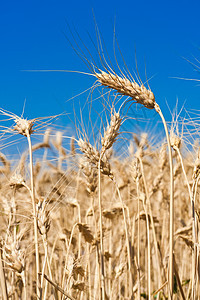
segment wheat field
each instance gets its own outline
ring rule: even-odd
[[[197,122],[191,118],[178,120],[178,111],[167,122],[155,97],[149,86],[134,78],[129,73],[113,70],[104,62],[100,68],[86,60],[95,81],[91,89],[100,89],[100,96],[98,101],[102,102],[102,114],[100,120],[89,133],[85,128],[82,120],[75,122],[77,136],[66,136],[62,131],[50,129],[49,123],[53,118],[38,118],[29,120],[2,109],[0,111],[1,119],[9,119],[12,124],[2,130],[2,145],[9,144],[7,136],[12,136],[28,145],[17,161],[7,158],[2,148],[0,155],[1,166],[0,181],[0,251],[0,267],[1,299],[79,299],[84,300],[105,299],[200,299],[200,290],[199,281],[200,271],[199,240],[200,236],[199,229],[200,216],[199,195],[200,159],[198,139],[194,137],[195,130],[198,137]],[[126,107],[133,109],[139,108],[155,111],[162,123],[160,139],[155,142],[149,132],[131,132],[131,138],[125,140],[123,126],[129,119],[122,108]],[[119,150],[122,141],[126,141],[126,152],[122,156]],[[33,138],[39,134],[39,142],[34,143]],[[63,142],[68,139],[68,146]]]

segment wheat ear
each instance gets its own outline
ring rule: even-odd
[[[101,140],[102,147],[101,152],[101,156],[103,156],[106,151],[106,150],[110,149],[116,140],[117,136],[119,135],[119,131],[121,124],[122,120],[119,113],[114,112],[111,117],[111,120],[106,129],[105,131],[104,129],[104,135]]]
[[[119,76],[115,74],[109,72],[105,72],[100,70],[100,73],[95,73],[96,78],[97,78],[100,83],[101,84],[109,88],[116,90],[118,93],[131,98],[138,103],[139,103],[150,109],[153,109],[155,104],[155,97],[151,90],[149,90],[143,85],[140,86],[134,81],[131,82],[130,80],[126,78],[122,78]]]
[[[91,164],[95,165],[98,170],[100,164],[100,169],[101,173],[108,176],[109,176],[112,180],[113,176],[110,165],[108,161],[105,156],[103,158],[102,156],[98,150],[91,145],[88,141],[81,139],[79,139],[78,142],[81,152],[83,152],[85,156]]]

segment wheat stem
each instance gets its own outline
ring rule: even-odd
[[[128,229],[126,217],[125,208],[124,202],[123,202],[119,188],[116,181],[115,182],[115,177],[113,180],[115,184],[117,191],[122,207],[123,216],[125,232],[126,239],[126,243],[128,258],[128,264],[129,276],[130,288],[131,292],[130,299],[132,299],[133,295],[133,286],[132,275],[132,271],[131,264],[132,266],[131,258],[130,241]]]
[[[47,259],[48,254],[46,245],[45,248],[45,255],[43,265],[41,277],[41,297],[42,299],[43,288],[43,284],[45,271]],[[43,235],[42,234],[43,244],[45,244],[45,239]],[[46,297],[46,293],[44,295],[44,300]],[[46,289],[44,290],[46,291]]]
[[[197,190],[198,177],[193,179],[193,183],[191,192],[192,196],[191,198],[192,206],[192,212],[193,230],[193,235],[194,249],[192,257],[192,289],[191,296],[192,294],[192,299],[196,299],[196,277],[197,269],[196,271],[197,265],[197,241],[196,224],[195,206],[196,188]]]
[[[169,134],[166,122],[161,110],[158,104],[156,102],[155,107],[155,109],[161,117],[165,131],[166,136],[167,140],[168,150],[169,159],[170,171],[170,241],[169,260],[169,275],[168,273],[169,279],[169,295],[170,299],[173,299],[173,290],[174,270],[173,254],[174,248],[174,185],[173,168],[173,164],[171,146]]]
[[[196,182],[195,180],[193,181],[192,190],[191,190],[187,176],[185,170],[183,162],[182,156],[178,147],[176,147],[175,150],[177,151],[179,158],[180,159],[182,168],[185,178],[188,189],[189,194],[191,203],[192,217],[192,226],[193,236],[194,250],[192,253],[192,296],[195,300],[195,276],[196,270],[195,272],[196,260],[196,253],[197,251],[196,246],[197,242],[196,227],[196,222],[194,205],[195,197],[195,188]]]
[[[7,289],[6,280],[5,276],[3,263],[2,256],[2,250],[0,246],[0,279],[2,291],[3,300],[8,300],[8,296]]]
[[[141,171],[143,179],[145,191],[147,199],[147,203],[149,211],[151,224],[152,228],[154,242],[154,246],[155,250],[157,263],[158,273],[158,281],[159,287],[161,284],[161,273],[160,264],[159,253],[157,241],[156,234],[155,226],[152,212],[150,198],[147,186],[147,183],[145,178],[143,162],[141,157],[139,157],[140,164],[141,168]]]
[[[42,238],[45,251],[44,265],[43,268],[42,273],[42,277],[44,277],[44,273],[43,270],[45,270],[45,268],[44,268],[47,262],[47,264],[50,277],[51,281],[52,279],[52,275],[50,263],[48,255],[48,245],[47,238],[46,234],[41,236],[43,237]],[[47,292],[48,282],[46,282],[45,288],[44,295],[43,299],[45,300],[46,298]],[[41,280],[41,288],[42,286],[42,278]]]
[[[103,236],[102,218],[102,211],[101,194],[101,168],[100,170],[101,164],[101,157],[100,155],[99,162],[99,166],[98,170],[99,172],[99,192],[98,196],[99,204],[99,215],[100,233],[100,260],[101,272],[101,276],[100,283],[101,281],[100,287],[102,300],[105,300],[105,272],[104,257],[104,253]]]
[[[150,237],[149,222],[149,218],[148,214],[147,205],[145,200],[143,196],[143,205],[146,217],[147,235],[147,241],[148,249],[147,247],[148,263],[148,296],[149,300],[151,299],[151,261],[150,244]],[[143,165],[141,157],[139,156],[140,165],[142,177],[144,185],[146,195],[145,196],[147,199],[148,201],[148,198],[147,193],[148,195],[147,189],[146,178],[145,180]],[[140,216],[137,217],[140,218]]]
[[[138,281],[138,300],[140,300],[141,295],[141,291],[140,274],[140,207],[139,190],[139,178],[137,175],[136,182],[137,198],[137,202],[138,216],[138,220],[137,233],[138,237],[137,238],[137,265]]]
[[[69,251],[71,246],[73,235],[75,228],[77,225],[77,223],[75,223],[72,228],[70,237],[67,250],[65,261],[64,272],[63,271],[62,286],[61,284],[62,289],[64,289],[64,285],[66,273],[67,266],[69,254]]]
[[[181,164],[182,169],[186,182],[187,185],[190,198],[191,200],[192,196],[191,193],[191,189],[189,183],[186,173],[184,165],[182,156],[180,152],[179,147],[178,149],[176,146],[175,151],[177,151]]]
[[[38,234],[37,221],[36,210],[35,191],[34,179],[33,172],[33,162],[32,149],[32,145],[30,135],[28,132],[27,137],[29,147],[29,151],[30,167],[31,188],[31,194],[33,210],[34,224],[34,236],[35,244],[36,262],[36,274],[37,292],[37,296],[40,297],[39,280],[40,267],[39,262],[39,258],[38,239]]]

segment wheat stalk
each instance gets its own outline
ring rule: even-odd
[[[169,295],[171,300],[173,297],[173,289],[174,267],[173,261],[174,241],[174,185],[173,170],[173,166],[171,146],[169,134],[166,122],[161,110],[159,106],[155,101],[155,97],[152,91],[146,89],[146,88],[143,84],[139,85],[134,81],[132,82],[128,79],[126,77],[122,78],[117,75],[112,73],[107,70],[107,72],[100,70],[100,73],[93,72],[95,77],[96,77],[100,84],[118,92],[119,94],[130,97],[134,102],[142,105],[149,109],[155,109],[160,116],[162,120],[164,127],[166,135],[168,147],[169,154],[170,172],[170,230],[169,228],[170,234],[169,267]]]
[[[11,130],[9,128],[9,131],[16,131],[27,138],[29,149],[30,170],[31,188],[30,188],[32,203],[33,210],[34,226],[34,235],[35,243],[36,263],[36,279],[37,285],[36,283],[37,289],[37,296],[40,297],[39,282],[39,276],[40,268],[39,259],[38,238],[37,224],[36,209],[35,188],[34,178],[33,171],[33,161],[31,135],[34,132],[33,127],[35,123],[38,119],[27,120],[27,119],[18,116],[12,113],[6,111],[2,109],[0,109],[0,114],[7,116],[12,119],[13,119],[15,124]]]
[[[2,292],[3,300],[8,300],[8,296],[7,287],[5,274],[3,261],[2,252],[2,247],[0,243],[0,279]]]

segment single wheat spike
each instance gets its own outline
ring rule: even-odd
[[[72,285],[72,289],[82,291],[84,291],[85,283],[84,281],[76,281],[78,282],[74,282]]]
[[[197,179],[200,173],[200,159],[198,154],[198,157],[195,162],[193,173],[193,179]]]
[[[94,238],[87,224],[79,223],[77,223],[78,228],[79,230],[83,235],[85,239],[85,241],[91,244],[94,240]]]
[[[158,161],[159,159],[159,166],[161,171],[164,171],[164,169],[167,164],[167,156],[166,145],[163,143],[159,152]]]
[[[58,148],[58,149],[62,147],[63,137],[63,136],[62,132],[58,131],[56,133],[56,144]]]
[[[111,117],[111,121],[109,125],[108,125],[106,130],[104,131],[104,135],[101,140],[102,148],[101,153],[105,154],[105,151],[112,147],[112,146],[116,139],[119,134],[119,130],[121,123],[122,119],[120,117],[119,113],[117,113],[115,112]]]
[[[51,141],[53,142],[52,143],[56,149],[60,152],[60,155],[62,155],[64,159],[65,156],[66,158],[66,152],[63,146],[62,147],[63,139],[63,133],[59,131],[57,131],[56,134],[56,139]]]
[[[176,230],[175,234],[176,236],[184,234],[187,235],[191,235],[192,231],[192,225],[191,224],[187,226],[185,226]]]
[[[41,167],[41,162],[39,161],[37,161],[34,167],[34,177],[36,178],[40,172],[42,165]]]
[[[181,165],[179,161],[174,167],[174,179],[177,179],[177,176],[181,174]]]
[[[122,208],[120,207],[115,207],[110,209],[106,209],[103,211],[103,215],[104,217],[112,220],[113,219],[116,217],[119,217],[120,214],[122,214]]]
[[[17,170],[18,168],[19,170],[19,175],[20,173],[22,177],[25,177],[26,169],[26,162],[27,152],[25,151],[26,152],[22,153],[20,160],[18,164]]]
[[[3,250],[4,259],[6,263],[10,268],[19,273],[20,273],[24,270],[25,266],[25,251],[21,249],[20,248],[19,240],[14,241],[11,235],[10,234],[4,246],[4,252]]]
[[[43,141],[44,144],[49,145],[50,141],[50,136],[51,130],[49,127],[45,132],[44,134]]]
[[[96,165],[98,163],[100,156],[100,155],[99,151],[95,148],[88,142],[86,140],[80,139],[78,140],[78,144],[80,148],[80,149],[85,155],[85,156],[91,163]]]
[[[0,161],[2,162],[3,166],[4,167],[0,167],[0,173],[9,173],[10,169],[10,163],[4,154],[0,152]]]
[[[82,277],[84,277],[85,273],[85,270],[84,269],[78,260],[75,260],[73,266],[73,268],[72,275],[74,279],[79,275]]]
[[[125,267],[125,263],[121,263],[121,264],[115,267],[115,279],[119,278],[124,272]]]
[[[161,183],[163,177],[162,173],[159,173],[155,178],[153,181],[153,184],[151,188],[151,192],[154,193],[158,191],[159,189],[159,187]]]
[[[46,143],[42,142],[43,143],[38,143],[33,146],[32,149],[33,152],[40,149],[45,148],[50,148],[50,145]]]
[[[10,201],[5,197],[1,197],[1,207],[3,208],[3,212],[5,215],[9,215],[10,214],[12,209]],[[1,239],[0,241],[0,247],[1,245]]]
[[[19,188],[26,186],[24,178],[23,178],[20,174],[14,173],[11,177],[9,181],[9,185],[12,187],[14,187],[18,189]]]
[[[174,134],[173,133],[170,137],[170,140],[171,146],[174,150],[179,149],[180,149],[181,143],[181,138]]]
[[[14,120],[16,124],[14,127],[14,130],[18,131],[18,133],[23,135],[27,137],[28,136],[32,134],[33,132],[33,127],[35,120],[29,120],[18,117],[17,117],[15,118],[14,119]]]
[[[151,218],[149,213],[148,212],[147,216],[146,215],[145,211],[141,211],[139,215],[136,216],[136,222],[140,217],[140,219],[145,221],[146,219],[146,218],[148,215],[148,220],[150,224],[151,222]],[[153,216],[153,219],[154,223],[159,223],[158,219],[156,218],[158,217]]]
[[[80,139],[79,138],[78,143],[80,149],[84,154],[90,163],[94,164],[97,168],[98,170],[99,164],[100,161],[100,169],[102,173],[103,174],[109,176],[112,180],[113,176],[110,165],[106,157],[105,156],[101,157],[100,152],[95,148],[88,142],[86,140]]]
[[[113,74],[109,72],[107,73],[101,70],[100,69],[100,73],[95,73],[95,75],[99,82],[103,85],[107,87],[115,90],[119,93],[123,95],[128,96],[133,100],[138,103],[141,104],[150,109],[153,109],[155,106],[155,97],[152,91],[147,89],[143,84],[141,86],[139,85],[134,81],[131,82],[130,80],[126,78],[122,78],[115,74]]]
[[[140,179],[142,175],[141,174],[141,173],[138,162],[138,158],[134,159],[131,165],[131,172],[133,180],[136,181]]]
[[[85,161],[81,163],[81,168],[85,177],[87,186],[87,190],[89,194],[93,194],[95,191],[97,187],[97,179],[98,181],[97,174],[97,169],[92,166],[88,161]]]
[[[78,206],[79,204],[78,205],[78,200],[75,198],[71,197],[67,197],[66,203],[69,205],[71,205],[73,208]]]
[[[11,253],[10,249],[6,248],[5,249],[5,256],[7,260],[6,259],[6,264],[12,269],[17,272],[20,273],[24,270],[25,266],[24,265],[23,257],[20,257],[20,252],[18,251],[12,251]]]
[[[112,255],[109,251],[105,251],[104,254],[104,258],[105,256],[106,261],[110,261],[109,260],[112,256]]]
[[[41,199],[36,206],[37,216],[37,223],[39,231],[41,235],[46,235],[50,228],[49,211],[47,209],[47,204],[46,200],[41,201]]]
[[[143,157],[147,151],[145,148],[149,148],[149,146],[147,138],[147,133],[142,133],[142,134],[140,138],[139,140],[138,138],[134,133],[133,137],[137,146],[137,150],[134,156],[139,159]]]
[[[193,240],[189,237],[181,235],[179,235],[179,239],[180,238],[185,242],[187,246],[191,248],[193,251],[194,249],[194,244]]]
[[[72,137],[70,141],[70,152],[72,157],[74,157],[76,154],[75,143],[75,139]]]

